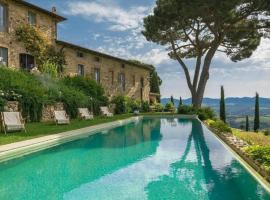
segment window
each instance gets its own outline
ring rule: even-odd
[[[20,54],[20,67],[25,70],[29,71],[35,67],[35,62],[34,57],[28,54]]]
[[[35,26],[36,24],[36,14],[30,11],[28,13],[28,23],[31,25]]]
[[[3,4],[0,3],[0,32],[7,32],[7,27],[8,23],[7,22],[8,18],[7,11],[7,6]]]
[[[6,48],[0,47],[0,66],[7,66],[8,64],[8,49]]]
[[[123,91],[125,91],[125,74],[124,73],[120,73],[119,76],[119,80],[118,81],[120,86]]]
[[[95,62],[100,62],[100,58],[98,57],[96,57],[94,58]]]
[[[140,81],[141,85],[141,88],[145,87],[144,86],[144,78],[142,77]]]
[[[79,64],[78,67],[78,75],[80,76],[84,76],[84,65]]]
[[[135,75],[132,75],[132,83],[134,87],[136,84],[136,80]]]
[[[125,64],[122,64],[121,67],[124,68],[125,68]]]
[[[109,71],[111,84],[112,86],[114,83],[114,71]]]
[[[81,52],[77,52],[77,57],[83,58],[84,56],[85,55]]]
[[[99,68],[95,68],[94,71],[94,78],[97,83],[100,83],[100,69]]]

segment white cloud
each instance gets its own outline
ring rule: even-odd
[[[141,27],[143,18],[150,12],[150,8],[141,6],[137,7],[132,7],[126,10],[116,5],[109,2],[104,3],[102,2],[89,2],[80,1],[76,2],[68,2],[68,9],[66,12],[67,15],[81,16],[86,18],[92,21],[101,22],[106,22],[110,23],[109,30],[116,31],[124,31],[132,29],[137,29]]]

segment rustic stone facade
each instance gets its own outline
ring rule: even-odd
[[[7,30],[0,33],[0,47],[8,48],[8,61],[7,65],[10,67],[19,68],[20,66],[20,60],[19,55],[24,53],[27,54],[27,53],[22,43],[18,42],[15,35],[16,28],[21,25],[28,23],[28,13],[31,12],[36,14],[36,27],[41,30],[52,44],[56,43],[55,42],[57,30],[56,31],[57,26],[56,25],[59,20],[55,18],[32,7],[23,4],[19,1],[11,0],[0,0],[0,4],[7,8]]]
[[[121,95],[128,96],[135,99],[147,101],[149,100],[150,86],[149,84],[150,70],[145,68],[141,67],[135,65],[130,62],[123,61],[110,58],[103,54],[98,55],[87,51],[87,49],[69,45],[63,42],[58,41],[57,45],[64,50],[68,64],[65,68],[65,74],[72,76],[74,75],[78,75],[78,65],[84,66],[84,72],[83,76],[95,79],[95,74],[94,70],[99,68],[100,74],[100,83],[103,87],[106,95],[110,98],[117,95]],[[124,90],[119,79],[120,74],[123,74],[125,78],[125,88]],[[81,53],[82,57],[78,57],[78,53]],[[143,81],[143,83],[140,82]]]
[[[100,69],[100,84],[104,87],[106,95],[110,98],[117,95],[125,95],[135,99],[149,101],[150,86],[149,85],[149,79],[151,67],[146,67],[145,65],[135,64],[129,61],[84,48],[71,44],[65,42],[57,41],[57,23],[66,19],[53,12],[50,12],[21,0],[0,0],[0,6],[2,5],[7,8],[7,30],[0,32],[0,48],[4,48],[8,49],[8,61],[7,66],[15,68],[20,68],[21,65],[20,60],[20,54],[27,54],[23,44],[16,40],[15,32],[16,28],[20,25],[29,23],[29,12],[34,13],[36,17],[36,27],[45,33],[51,43],[57,47],[60,48],[64,47],[64,51],[66,55],[67,63],[64,69],[64,75],[78,75],[78,65],[83,65],[84,71],[83,75],[95,79],[94,69]],[[122,82],[119,79],[120,74],[124,76],[124,90]]]
[[[4,111],[9,112],[18,112],[19,110],[19,102],[17,101],[8,101],[4,107]]]
[[[42,110],[42,114],[41,121],[44,122],[53,121],[54,117],[53,112],[54,114],[54,111],[60,110],[64,110],[64,106],[63,103],[57,103],[54,105],[44,105]]]

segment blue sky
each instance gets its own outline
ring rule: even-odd
[[[30,2],[50,10],[52,6],[56,6],[58,14],[65,16],[68,20],[58,25],[58,38],[67,41],[93,49],[127,59],[137,59],[155,66],[163,81],[161,92],[163,97],[168,97],[172,94],[176,99],[180,96],[185,98],[190,97],[183,72],[180,66],[177,62],[173,61],[167,56],[166,47],[156,45],[146,41],[140,32],[143,28],[141,20],[151,12],[155,4],[155,0],[57,0],[27,0]],[[236,63],[231,62],[226,56],[220,53],[215,56],[212,66],[209,80],[205,94],[208,97],[219,97],[220,89],[221,84],[225,87],[226,96],[233,96],[237,97],[250,96],[254,96],[256,91],[260,93],[261,96],[270,97],[270,40],[263,40],[258,50],[254,53],[252,57],[243,61]],[[192,60],[187,62],[192,65]]]

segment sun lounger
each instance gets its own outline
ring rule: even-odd
[[[90,113],[88,109],[89,108],[78,108],[79,116],[81,119],[86,119],[87,120],[95,118],[92,116],[94,115]]]
[[[103,116],[112,117],[113,115],[114,114],[110,112],[108,108],[109,107],[100,107],[101,113]]]
[[[54,116],[56,124],[69,124],[70,122],[69,116],[67,115],[66,111],[62,110],[63,111],[54,111]]]
[[[8,132],[15,131],[20,131],[24,130],[26,132],[24,120],[23,119],[20,112],[3,112],[1,113],[2,123],[5,134]]]

